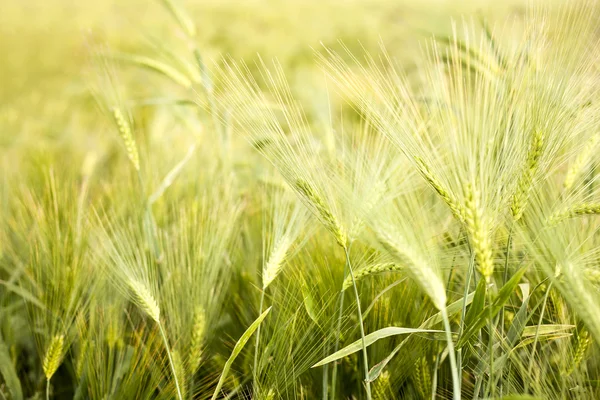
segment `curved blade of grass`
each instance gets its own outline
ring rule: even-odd
[[[0,336],[0,373],[4,379],[4,381],[12,397],[11,398],[15,400],[22,400],[23,398],[22,390],[18,376],[14,366],[10,357],[8,349],[2,338]]]
[[[224,383],[228,373],[233,363],[248,341],[252,335],[262,322],[270,311],[272,307],[269,307],[256,319],[242,335],[235,345],[231,355],[225,364],[216,388],[211,399],[212,400],[216,400],[217,397]]]
[[[383,360],[371,368],[367,379],[372,382],[377,379],[391,360],[402,348],[407,341],[408,340],[404,340]],[[449,305],[446,309],[449,317],[461,311],[463,306],[463,302],[467,305],[471,304],[474,298],[475,292],[471,292],[464,302],[462,298]],[[421,324],[419,328],[424,329],[434,326],[442,322],[443,318],[440,311]],[[410,334],[406,339],[411,336]]]
[[[558,333],[562,333],[575,328],[575,325],[546,324],[544,325],[539,325],[539,335],[546,335]],[[534,325],[530,326],[526,326],[523,331],[522,337],[528,337],[536,335],[536,329],[538,329],[538,325]]]
[[[192,157],[196,148],[196,144],[192,144],[189,148],[186,154],[182,160],[176,164],[173,168],[165,177],[157,189],[149,198],[149,203],[152,204],[158,200],[162,195],[171,185],[183,168]]]
[[[480,279],[478,283],[472,303],[469,308],[467,313],[465,317],[465,327],[469,328],[468,327],[474,323],[476,316],[483,310],[485,303],[485,299],[487,290],[487,285],[484,279]]]
[[[8,281],[0,280],[0,285],[2,285],[8,290],[18,295],[26,301],[40,308],[41,309],[45,309],[45,306],[32,294],[26,290]]]
[[[108,55],[110,57],[114,59],[126,62],[157,72],[169,78],[181,86],[188,88],[192,86],[192,82],[190,78],[172,66],[147,56],[132,54],[117,53]]]
[[[499,290],[498,294],[492,302],[480,312],[475,319],[473,325],[467,326],[457,344],[457,348],[459,349],[465,345],[472,336],[485,326],[489,319],[494,317],[501,310],[503,305],[507,302],[511,295],[519,284],[522,277],[528,267],[524,266],[514,274],[512,278]]]
[[[178,4],[172,0],[160,0],[163,4],[168,10],[176,20],[184,32],[190,37],[194,37],[196,34],[196,27],[193,21],[189,15],[185,11],[182,6]]]
[[[365,342],[365,346],[368,346],[383,338],[404,334],[421,333],[444,333],[444,331],[413,328],[391,327],[386,327],[365,336],[364,340]],[[337,360],[361,350],[363,349],[362,339],[360,339],[313,365],[311,368],[313,368],[321,366]]]

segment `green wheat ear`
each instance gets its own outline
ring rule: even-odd
[[[591,343],[591,338],[589,332],[583,327],[577,336],[577,346],[570,364],[568,368],[564,375],[570,375],[574,372],[584,359],[585,354]]]
[[[131,280],[129,284],[133,298],[134,303],[143,310],[146,314],[152,318],[155,322],[160,323],[160,309],[156,301],[148,289],[145,285],[139,282]]]
[[[192,333],[189,358],[190,373],[195,373],[200,365],[202,358],[202,349],[206,328],[206,318],[204,308],[200,306],[197,306],[194,311]]]
[[[45,355],[42,366],[45,375],[48,381],[50,380],[60,365],[61,364],[64,348],[64,335],[55,335],[50,342]]]
[[[341,247],[346,248],[347,244],[347,237],[337,219],[328,208],[326,203],[309,182],[302,179],[298,179],[295,184],[297,189],[314,207],[325,225],[334,235],[337,242]]]
[[[126,149],[127,155],[137,172],[140,170],[140,165],[139,156],[135,140],[133,136],[131,128],[127,120],[121,110],[117,107],[113,107],[111,111],[112,111],[113,117],[118,128],[120,136]]]
[[[580,216],[591,215],[600,215],[600,203],[581,203],[573,206],[565,210],[554,213],[548,220],[548,225],[555,225],[564,220]]]
[[[355,271],[354,272],[354,280],[357,282],[371,275],[372,275],[384,272],[395,271],[401,271],[405,268],[397,264],[393,263],[382,263],[378,264],[368,265]],[[342,292],[353,286],[351,275],[345,278],[342,287]]]
[[[545,136],[542,130],[536,130],[532,137],[527,159],[527,164],[519,179],[516,192],[513,196],[511,207],[511,212],[515,221],[518,221],[521,217],[527,205],[534,178],[539,166],[539,162],[542,152],[544,144]]]
[[[592,156],[597,146],[600,141],[600,134],[595,134],[588,142],[585,147],[580,153],[570,167],[566,175],[564,183],[564,187],[565,191],[569,191],[573,186],[577,178],[578,178],[585,166]]]
[[[466,183],[465,188],[465,224],[473,249],[477,263],[478,269],[481,274],[486,280],[490,279],[494,271],[491,242],[488,223],[480,203],[480,194],[478,190],[474,189],[472,185]]]
[[[425,179],[430,185],[440,196],[450,209],[455,218],[463,224],[465,220],[465,211],[455,198],[439,181],[433,174],[428,166],[421,157],[415,156],[414,158],[421,173]]]

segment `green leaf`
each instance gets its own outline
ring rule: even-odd
[[[216,400],[217,397],[224,383],[228,373],[233,363],[248,341],[252,335],[256,330],[265,318],[270,311],[272,307],[271,306],[260,315],[249,327],[242,335],[235,345],[231,355],[225,364],[216,388],[211,399],[212,400]]]
[[[540,325],[539,328],[539,335],[546,335],[558,333],[563,333],[576,327],[573,325],[565,325],[547,324],[545,325]],[[533,326],[527,326],[524,328],[522,336],[525,337],[535,336],[536,331],[539,325],[531,325]]]
[[[14,400],[22,400],[23,398],[22,390],[19,379],[12,361],[7,347],[2,338],[0,336],[0,374],[3,376],[5,384]]]
[[[524,266],[514,274],[508,282],[501,288],[493,302],[482,310],[481,311],[474,320],[472,325],[468,326],[460,337],[456,347],[459,349],[463,347],[474,334],[478,332],[481,328],[485,326],[489,318],[493,318],[501,310],[503,306],[508,300],[520,282],[520,281],[528,266]]]
[[[318,313],[316,310],[316,305],[313,297],[308,288],[305,284],[302,284],[302,289],[303,301],[304,307],[308,315],[315,324],[320,327],[318,319]]]
[[[375,381],[380,375],[391,360],[402,348],[407,341],[411,334],[403,341],[384,359],[373,367],[371,369],[368,374],[367,380],[371,382]],[[421,324],[419,328],[424,329],[434,326],[442,322],[443,319],[440,311]],[[463,306],[463,298],[462,298],[445,307],[449,317],[461,311]],[[466,305],[472,304],[475,293],[474,291],[467,296]]]
[[[523,294],[523,302],[513,320],[511,326],[508,331],[507,335],[508,339],[508,348],[512,349],[522,335],[528,318],[527,311],[528,306],[530,297],[529,294],[529,284],[521,284],[521,290]]]
[[[473,301],[469,308],[465,317],[465,327],[467,328],[473,324],[476,318],[483,309],[485,305],[485,301],[487,285],[484,279],[480,279],[476,289]]]
[[[6,281],[0,280],[0,285],[4,285],[9,291],[13,292],[21,297],[26,301],[38,307],[43,310],[45,307],[35,296],[26,290],[10,282]]]
[[[368,346],[383,338],[399,335],[417,333],[442,333],[445,331],[414,328],[390,327],[386,327],[365,336],[365,346]],[[337,360],[354,353],[362,349],[362,338],[320,361],[311,367],[313,368],[321,366]]]

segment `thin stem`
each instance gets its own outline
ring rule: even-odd
[[[258,359],[259,345],[261,329],[260,324],[257,329],[255,341],[255,350],[253,368],[253,372],[255,383],[256,386]],[[261,315],[263,311],[264,300],[265,294],[265,287],[261,292],[259,311],[259,315]]]
[[[328,382],[329,368],[329,364],[327,364],[323,366],[322,384],[322,399],[324,400],[328,400]],[[323,359],[327,356],[329,347],[327,342],[324,347]]]
[[[361,337],[362,344],[363,362],[365,378],[365,387],[367,395],[367,400],[371,400],[371,392],[370,383],[368,378],[368,374],[369,370],[364,328],[359,294],[357,288],[353,272],[350,261],[349,248],[344,248],[346,256],[346,261],[350,275],[352,280],[357,308]]]
[[[49,400],[50,398],[50,379],[47,379],[46,386],[46,400]]]
[[[454,347],[450,325],[450,324],[446,308],[443,308],[441,311],[445,329],[448,348],[452,378],[453,382],[453,400],[461,400],[461,391],[456,360],[455,358]]]
[[[179,384],[178,379],[175,368],[172,358],[170,348],[168,343],[167,338],[161,323],[157,321],[159,328],[164,344],[168,356],[169,362],[172,372],[179,400],[183,400],[183,398]]]
[[[488,334],[489,366],[489,370],[488,393],[492,392],[491,393],[491,397],[493,398],[495,393],[495,388],[493,376],[494,350],[494,333],[495,331],[494,326],[494,322],[492,318],[492,310],[491,306],[492,302],[492,297],[491,290],[488,289],[487,294],[488,305],[489,309],[488,324]]]
[[[546,291],[544,298],[540,315],[536,329],[533,345],[528,368],[528,375],[526,376],[532,377],[532,373],[535,353],[538,341],[540,327],[542,323],[545,312],[548,297],[552,287],[553,282],[550,282]],[[525,383],[525,388],[524,392],[527,393],[529,389],[529,383],[531,379],[527,379]]]
[[[334,347],[334,353],[338,351],[340,342],[341,327],[343,312],[345,292],[340,290],[339,296],[339,300],[338,315],[336,331],[336,339]],[[331,398],[336,400],[336,390],[337,374],[338,364],[336,360],[333,365],[332,373]],[[348,264],[346,262],[344,272],[344,279],[346,278],[348,271]],[[327,371],[324,371],[324,375]]]
[[[473,274],[475,259],[475,255],[471,248],[471,255],[464,288],[462,309],[461,312],[461,318],[459,326],[458,338],[462,335],[464,328],[464,323],[466,315],[466,311],[467,305],[466,300],[468,296],[470,287],[471,279]],[[457,362],[458,370],[462,370],[462,349],[457,350]],[[459,387],[461,386],[461,382],[459,382]],[[470,249],[470,243],[469,246]]]
[[[439,347],[440,346],[436,345],[436,358],[433,373],[432,381],[431,396],[432,394],[431,400],[436,400],[437,389],[438,373],[439,365],[440,361],[441,353],[438,349]]]
[[[502,284],[504,285],[508,281],[510,252],[512,243],[513,229],[514,225],[511,225],[509,232],[505,254],[504,275]],[[501,337],[504,338],[504,327],[505,321],[504,322],[505,307],[503,304],[502,309],[500,316],[500,327]],[[500,379],[499,383],[500,399],[503,395],[503,365],[501,365],[499,372]]]

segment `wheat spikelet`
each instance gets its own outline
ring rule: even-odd
[[[354,271],[354,278],[356,282],[370,275],[390,271],[400,271],[404,269],[400,265],[393,263],[380,263],[378,264],[369,265]],[[349,288],[353,285],[351,276],[345,277],[342,287],[342,292]]]
[[[44,373],[47,379],[49,381],[60,365],[62,359],[64,348],[64,335],[55,335],[50,342],[48,347],[42,364]]]
[[[480,204],[479,192],[467,183],[465,191],[465,224],[475,255],[479,272],[488,281],[493,273],[494,266],[493,265],[491,243],[487,221]]]
[[[569,365],[569,367],[565,373],[567,375],[571,375],[577,368],[583,360],[586,352],[589,347],[591,342],[591,338],[587,329],[583,328],[578,334],[577,341],[577,346],[571,362]]]
[[[520,219],[527,204],[533,180],[537,171],[544,144],[544,135],[542,130],[536,130],[532,138],[529,151],[527,157],[527,164],[519,179],[516,192],[513,196],[511,207],[511,212],[516,222]]]
[[[600,283],[600,271],[596,268],[588,268],[584,270],[584,274],[587,279],[591,282],[596,284]]]
[[[135,280],[130,280],[129,284],[133,297],[133,302],[139,307],[149,316],[156,322],[159,323],[160,319],[160,309],[156,301],[148,289],[145,285]]]
[[[86,339],[84,339],[81,344],[77,360],[75,367],[76,375],[77,377],[81,377],[90,346],[90,341]]]
[[[315,208],[319,216],[325,225],[333,234],[337,242],[341,247],[346,248],[347,244],[347,237],[337,219],[331,212],[322,198],[308,182],[302,179],[297,179],[295,185],[297,189]]]
[[[274,400],[275,398],[275,392],[271,387],[267,393],[265,397],[265,400]]]
[[[204,309],[200,306],[197,306],[194,311],[193,328],[192,332],[188,364],[190,367],[190,373],[195,373],[199,366],[202,358],[202,349],[206,327],[206,318]]]
[[[429,399],[431,390],[431,377],[430,373],[425,357],[420,357],[417,361],[414,371],[414,378],[415,385],[422,399]]]
[[[457,201],[453,195],[448,192],[443,186],[435,177],[432,173],[430,169],[427,165],[419,156],[414,158],[417,163],[419,169],[422,174],[426,180],[431,186],[441,197],[444,201],[449,207],[452,213],[458,221],[464,223],[465,217],[465,212],[463,208]]]
[[[586,146],[577,157],[573,163],[570,167],[566,175],[564,183],[564,187],[565,191],[570,190],[573,186],[576,179],[581,174],[582,170],[589,160],[593,153],[597,145],[600,140],[600,134],[595,134],[589,141]]]
[[[128,157],[132,163],[137,172],[140,170],[139,156],[135,140],[133,136],[131,128],[125,117],[120,109],[116,107],[113,107],[112,110],[113,117],[116,123],[121,137],[125,146]]]
[[[385,400],[389,399],[392,393],[390,381],[390,374],[388,370],[384,371],[374,383],[373,388],[373,398],[376,400]]]
[[[424,259],[403,242],[401,237],[397,234],[393,236],[386,232],[380,230],[375,233],[379,241],[386,251],[402,265],[405,265],[413,278],[428,295],[434,304],[439,310],[446,306],[446,296],[444,284],[440,278]]]
[[[580,203],[569,208],[563,211],[555,212],[548,220],[549,225],[554,225],[564,220],[580,216],[589,215],[596,215],[600,214],[600,204],[596,203]]]
[[[174,373],[180,383],[181,394],[185,399],[185,380],[186,374],[185,367],[182,360],[180,353],[176,350],[172,350],[171,355]]]
[[[263,289],[269,286],[269,285],[277,276],[281,270],[282,266],[290,245],[291,245],[287,237],[283,236],[275,245],[272,250],[267,263],[264,265],[262,278],[263,282]]]

